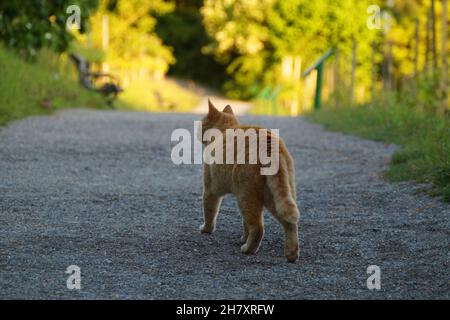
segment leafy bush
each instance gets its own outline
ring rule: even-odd
[[[22,1],[0,1],[0,38],[8,47],[16,49],[22,56],[28,59],[35,59],[39,51],[42,47],[46,47],[60,53],[66,50],[70,42],[73,38],[71,34],[66,31],[66,21],[69,16],[66,12],[67,7],[71,5],[78,5],[80,9],[81,20],[80,21],[81,32],[85,32],[86,22],[91,12],[97,5],[97,0],[43,0],[39,1],[27,1],[25,5]]]

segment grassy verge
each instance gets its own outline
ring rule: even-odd
[[[10,121],[31,115],[48,114],[55,110],[70,107],[83,107],[106,108],[106,104],[104,98],[97,94],[80,88],[77,82],[73,80],[63,72],[60,64],[54,55],[48,52],[40,52],[36,63],[28,63],[18,57],[13,53],[0,46],[0,125],[3,125]]]
[[[123,93],[119,96],[119,100],[116,105],[117,108],[123,110],[145,111],[166,112],[174,111],[177,112],[184,112],[192,110],[192,108],[198,104],[199,98],[194,92],[184,89],[175,82],[168,79],[152,80],[148,79],[148,80],[143,79],[135,81],[128,86]]]
[[[442,197],[444,201],[450,201],[450,115],[440,116],[427,112],[422,112],[401,104],[392,102],[371,107],[367,106],[342,108],[337,110],[326,108],[310,114],[306,116],[314,122],[323,124],[327,129],[343,132],[378,141],[398,144],[403,147],[397,152],[393,156],[389,170],[385,175],[390,181],[403,181],[412,180],[422,183],[432,183],[433,187],[429,192],[433,195]]]
[[[7,49],[0,45],[0,126],[14,120],[28,116],[49,114],[57,110],[65,108],[82,107],[104,109],[110,108],[107,104],[105,98],[98,93],[89,91],[81,87],[76,80],[75,70],[70,64],[64,63],[52,52],[44,51],[38,53],[37,61],[30,63],[26,62]],[[121,95],[114,105],[116,109],[125,110],[148,111],[189,111],[198,103],[199,99],[197,95],[181,87],[171,80],[152,80],[133,82]]]
[[[253,102],[253,106],[251,110],[250,109],[250,114],[259,115],[264,115],[285,116],[290,116],[290,110],[287,108],[279,104],[274,104],[271,102],[267,102],[257,99],[256,99],[251,102]]]

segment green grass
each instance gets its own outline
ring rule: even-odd
[[[0,126],[14,120],[33,115],[46,115],[60,109],[77,107],[105,109],[109,108],[104,97],[98,93],[87,90],[79,85],[76,79],[76,71],[70,63],[64,63],[64,59],[60,59],[52,52],[43,50],[39,52],[35,62],[29,63],[20,58],[11,51],[0,45]],[[196,94],[184,89],[172,81],[168,80],[136,81],[126,88],[114,105],[115,109],[142,111],[189,111],[198,103],[199,98]]]
[[[257,99],[253,100],[253,106],[250,111],[250,114],[259,115],[263,115],[284,116],[291,116],[290,109],[278,103],[273,104],[271,101],[267,101],[267,102],[260,99]]]
[[[393,155],[390,166],[386,176],[390,181],[406,181],[411,180],[423,183],[432,183],[432,189],[428,191],[435,196],[441,197],[445,201],[450,201],[450,117],[448,113],[444,116],[439,116],[429,112],[419,111],[404,104],[400,104],[392,100],[376,106],[365,106],[341,108],[335,111],[329,108],[324,108],[316,112],[308,114],[307,118],[314,122],[323,124],[327,129],[343,132],[378,141],[398,144],[403,147]]]
[[[117,108],[124,110],[144,111],[167,112],[173,111],[178,112],[184,112],[192,110],[192,108],[198,104],[199,98],[196,94],[179,86],[176,82],[166,79],[152,80],[148,79],[148,80],[143,79],[134,81],[131,85],[127,87],[123,93],[119,96],[119,100],[117,103]]]
[[[3,125],[13,120],[32,115],[37,115],[48,114],[59,109],[71,107],[83,107],[106,108],[105,99],[96,93],[87,91],[79,86],[77,82],[73,80],[68,76],[66,70],[61,69],[61,64],[53,53],[43,51],[39,53],[37,61],[33,63],[27,63],[12,52],[0,45],[0,125]]]

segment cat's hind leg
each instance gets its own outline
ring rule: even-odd
[[[222,199],[222,197],[214,195],[210,193],[203,193],[203,204],[204,222],[199,229],[203,233],[212,233],[215,229],[216,219]]]
[[[246,243],[248,236],[248,228],[246,222],[244,218],[242,218],[242,221],[243,233],[240,239],[240,240],[242,244]]]
[[[279,214],[273,206],[267,206],[267,207],[282,226],[284,230],[285,236],[285,247],[284,252],[286,257],[289,262],[294,262],[298,259],[299,253],[298,228],[298,209],[294,208],[291,210],[293,211],[289,213]]]
[[[278,212],[275,205],[274,200],[269,190],[265,189],[265,195],[264,204],[282,226],[284,230],[285,236],[285,247],[284,251],[286,257],[289,262],[294,262],[298,259],[299,253],[298,230],[298,219],[299,215],[297,206],[287,207],[290,209],[282,214]]]
[[[285,235],[285,247],[284,252],[288,262],[294,262],[298,259],[299,253],[298,230],[298,223],[291,221],[294,219],[287,219],[283,216],[281,217],[275,216],[280,223],[283,227]]]
[[[241,248],[241,252],[247,254],[254,254],[258,249],[264,234],[263,213],[263,201],[255,195],[252,196],[248,194],[244,196],[238,197],[238,204],[242,215],[243,221],[247,228],[248,237],[246,237],[246,241]]]

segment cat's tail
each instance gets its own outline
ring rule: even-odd
[[[299,219],[300,215],[296,202],[296,191],[295,184],[293,160],[288,153],[283,156],[280,153],[279,164],[279,169],[277,174],[273,175],[266,175],[266,183],[272,194],[277,216],[285,221],[292,223],[297,223]]]

